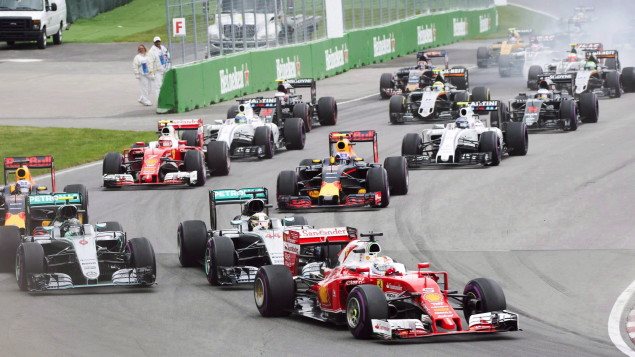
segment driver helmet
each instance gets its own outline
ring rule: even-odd
[[[80,221],[76,218],[73,218],[66,221],[61,225],[60,230],[61,231],[63,236],[67,237],[74,236],[81,236],[82,234],[82,225]]]
[[[171,138],[166,136],[161,136],[163,137],[160,137],[158,142],[158,146],[161,147],[167,148],[168,147],[172,147],[172,140]]]
[[[30,192],[31,188],[31,183],[27,180],[21,179],[23,180],[18,180],[16,183],[16,188],[18,188],[21,194],[27,194]]]
[[[443,82],[439,81],[435,81],[432,86],[434,90],[438,90],[440,91],[444,90],[445,86]]]
[[[469,122],[467,118],[463,117],[459,117],[455,122],[456,127],[461,129],[465,129],[469,128]]]
[[[247,118],[245,114],[243,113],[239,113],[235,118],[235,123],[239,124],[243,124],[247,123]]]
[[[539,99],[545,100],[549,98],[550,91],[549,90],[545,88],[542,88],[537,91],[536,98]]]
[[[385,256],[377,256],[373,258],[373,263],[371,268],[373,275],[385,275],[392,270],[393,271],[395,270],[392,258]]]
[[[429,66],[428,61],[424,60],[419,60],[416,67],[420,69],[425,69],[429,68]]]
[[[259,212],[254,214],[249,218],[249,226],[251,230],[262,230],[269,229],[271,224],[271,221],[267,214],[263,212]]]
[[[589,70],[593,70],[597,69],[597,65],[594,61],[590,60],[585,63],[585,69]]]
[[[284,83],[280,83],[277,87],[277,91],[283,93],[287,94],[286,93],[288,92],[286,87],[285,87]]]

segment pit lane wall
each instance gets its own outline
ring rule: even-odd
[[[498,26],[498,18],[496,7],[486,9],[467,11],[457,11],[417,17],[393,24],[349,32],[342,38],[317,41],[285,47],[237,53],[175,67],[166,73],[159,97],[157,113],[186,112],[226,100],[261,91],[275,89],[275,79],[302,78],[313,78],[320,79],[338,74],[350,69],[388,60],[415,52],[422,49],[445,45],[496,31]]]

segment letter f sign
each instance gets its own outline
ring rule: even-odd
[[[186,36],[185,18],[173,18],[173,26],[172,30],[174,38],[175,37],[179,37]]]

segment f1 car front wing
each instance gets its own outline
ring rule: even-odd
[[[463,153],[460,157],[451,159],[446,162],[442,161],[439,159],[426,155],[405,155],[406,160],[409,168],[421,168],[426,166],[445,165],[486,165],[491,163],[491,153],[487,152],[478,152],[474,153]]]
[[[310,196],[286,196],[284,195],[278,196],[278,209],[301,209],[324,208],[358,207],[373,206],[380,206],[382,198],[380,192],[369,192],[371,193],[357,194],[350,194],[345,197],[344,201],[333,204],[314,204]]]
[[[149,268],[126,268],[118,270],[113,273],[110,281],[100,282],[99,280],[87,281],[81,284],[74,282],[72,278],[67,274],[59,273],[31,274],[28,278],[28,291],[33,292],[55,290],[60,290],[76,288],[115,286],[139,286],[152,285],[155,279],[153,269]]]

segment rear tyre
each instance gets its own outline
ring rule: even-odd
[[[405,97],[401,95],[395,95],[390,98],[389,108],[389,112],[390,120],[391,124],[403,124],[404,122],[403,118],[406,110],[405,107]]]
[[[456,102],[469,102],[469,93],[466,91],[460,91],[462,92],[457,92],[454,96],[453,101]]]
[[[386,170],[388,177],[389,190],[391,195],[405,195],[408,193],[409,179],[409,175],[407,161],[403,156],[395,156],[393,157],[387,157],[384,162],[384,166]]]
[[[390,98],[390,95],[386,93],[386,90],[392,90],[393,88],[393,75],[390,73],[383,73],[380,78],[380,95],[381,99],[386,99]]]
[[[619,98],[621,97],[622,87],[620,81],[620,77],[618,72],[614,71],[615,72],[611,72],[607,73],[607,85],[612,91],[612,95],[609,97],[614,98]]]
[[[469,86],[469,75],[467,69],[465,72],[465,76],[463,77],[449,77],[449,80],[450,84],[454,85],[458,90],[467,90]]]
[[[503,290],[497,282],[488,278],[478,278],[468,282],[464,289],[463,309],[465,318],[468,322],[471,315],[487,312],[501,311],[506,309],[506,300]]]
[[[422,152],[423,141],[421,136],[417,133],[408,133],[403,137],[402,144],[401,153],[403,156],[408,155],[420,155]]]
[[[236,116],[239,112],[239,106],[237,105],[232,105],[228,110],[226,116],[227,119],[232,119],[236,117]]]
[[[189,220],[180,223],[177,232],[178,258],[182,267],[191,267],[200,265],[205,253],[207,238],[207,230],[205,222],[198,220]]]
[[[29,276],[33,274],[41,274],[45,273],[45,256],[43,248],[39,243],[31,242],[25,242],[20,244],[17,250],[15,261],[15,271],[17,283],[21,291],[25,291],[29,289]]]
[[[192,146],[194,147],[199,146],[198,143],[198,131],[196,130],[191,129],[189,130],[185,130],[183,131],[181,140],[185,140],[187,146]]]
[[[222,141],[211,141],[207,143],[207,148],[206,163],[211,175],[216,176],[225,176],[229,174],[231,164],[229,152],[229,149],[226,142]]]
[[[19,228],[15,226],[0,226],[0,272],[10,272],[15,267],[16,261],[16,253],[21,242],[21,233]]]
[[[543,72],[543,70],[541,66],[536,65],[532,65],[529,69],[528,72],[528,76],[527,87],[531,90],[538,90],[538,81],[539,77]]]
[[[499,102],[499,105],[497,110],[490,113],[490,125],[491,127],[495,127],[501,129],[503,129],[504,123],[508,122],[507,121],[507,106],[504,102]]]
[[[578,126],[577,119],[576,103],[572,100],[563,100],[560,105],[560,118],[568,123],[568,127],[566,122],[564,128],[569,131],[576,131]]]
[[[486,68],[488,67],[489,57],[489,49],[486,47],[479,47],[477,50],[477,64],[478,68]]]
[[[368,190],[369,193],[374,192],[381,192],[381,201],[379,205],[375,205],[374,207],[388,207],[390,200],[390,194],[388,180],[388,176],[385,168],[381,167],[373,167],[368,170],[366,178]]]
[[[377,319],[383,320],[388,318],[388,304],[384,293],[377,285],[359,285],[351,291],[347,299],[346,314],[347,323],[350,333],[357,339],[367,339],[371,338],[373,333],[372,320]]]
[[[256,128],[254,136],[254,146],[264,146],[263,158],[269,159],[273,158],[275,150],[274,146],[273,137],[271,130],[268,126],[261,126]]]
[[[293,302],[295,298],[295,284],[290,270],[285,265],[266,265],[261,267],[258,271],[254,285],[254,299],[259,312],[264,317],[268,317],[289,316],[293,307]]]
[[[489,88],[480,86],[478,87],[474,87],[472,91],[472,101],[489,101],[491,96]]]
[[[298,184],[297,175],[295,171],[287,170],[280,172],[277,179],[276,190],[276,196],[298,196]]]
[[[185,171],[190,172],[195,171],[197,174],[197,179],[195,183],[189,183],[190,186],[204,186],[206,181],[206,172],[202,156],[200,151],[196,150],[190,150],[185,153],[184,157]]]
[[[289,118],[285,120],[283,131],[285,142],[286,149],[291,150],[301,150],[305,147],[306,133],[305,128],[302,119],[298,118]]]
[[[491,158],[490,162],[487,166],[497,166],[500,164],[501,156],[501,147],[498,136],[495,132],[491,131],[486,131],[481,134],[479,141],[479,151],[485,153],[491,153]]]
[[[336,100],[332,97],[323,97],[319,98],[317,112],[318,110],[318,119],[321,125],[326,126],[331,126],[336,125],[338,117],[338,110]]]
[[[621,82],[623,86],[624,91],[627,92],[635,92],[635,67],[624,67],[621,76]]]
[[[510,156],[525,156],[528,151],[528,131],[525,122],[509,122],[506,129],[505,136],[507,148],[508,152]]]
[[[618,70],[618,63],[616,58],[607,58],[605,61],[605,66],[610,70]]]
[[[69,193],[79,193],[81,196],[81,210],[85,211],[79,214],[82,219],[82,223],[87,224],[89,221],[88,209],[89,205],[89,196],[87,188],[82,184],[72,184],[64,187],[62,192]]]
[[[126,250],[130,255],[130,261],[129,263],[131,268],[142,269],[148,269],[148,272],[140,275],[138,279],[144,279],[140,282],[142,286],[148,286],[154,284],[156,277],[156,260],[153,248],[149,240],[143,236],[138,238],[133,238],[128,240]]]
[[[310,114],[310,109],[308,103],[299,103],[294,106],[292,111],[293,113],[293,117],[300,118],[302,121],[306,132],[310,132],[312,128],[312,118]]]
[[[97,232],[123,232],[123,230],[122,226],[119,222],[115,221],[109,221],[105,222],[101,222],[99,223],[106,225],[102,228],[96,227]]]
[[[214,236],[207,241],[204,260],[204,267],[206,276],[209,284],[213,286],[221,285],[219,278],[219,267],[231,267],[235,266],[235,250],[233,242],[230,238],[223,236]]]
[[[580,111],[580,118],[583,123],[597,123],[599,115],[599,106],[597,96],[595,93],[591,93],[585,92],[586,93],[581,93],[579,101]]]

